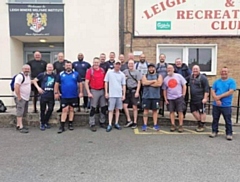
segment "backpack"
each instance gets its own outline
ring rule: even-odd
[[[20,74],[21,76],[22,74],[23,79],[21,83],[22,84],[23,84],[25,80],[25,75],[24,77],[23,73],[19,73],[19,74],[14,75],[11,81],[10,85],[11,91],[14,91],[14,88],[16,76]]]
[[[92,78],[94,73],[94,69],[92,68],[90,68],[91,72],[91,78]],[[100,67],[101,70],[103,74],[105,74],[105,70],[104,69]]]
[[[157,70],[160,68],[160,63],[157,63],[156,71]],[[167,68],[168,64],[166,63],[164,63],[166,68]]]
[[[201,79],[202,75],[204,78],[205,76],[201,74],[196,78],[194,79],[192,75],[190,78],[190,82],[193,80],[197,81],[199,83],[199,87],[202,88],[202,83]]]
[[[7,109],[2,100],[0,100],[0,112],[6,112]]]
[[[135,68],[137,71],[139,64],[139,60],[136,64],[136,68]],[[147,61],[146,60],[145,63],[147,67],[148,65]]]

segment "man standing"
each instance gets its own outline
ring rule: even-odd
[[[204,128],[206,116],[205,110],[206,104],[208,100],[209,92],[209,84],[207,79],[204,75],[200,74],[200,69],[198,65],[194,65],[192,69],[192,74],[190,78],[189,84],[190,88],[190,96],[191,94],[190,106],[191,112],[195,118],[198,122],[198,125],[196,129],[197,132],[201,132],[204,131]]]
[[[15,98],[14,98],[16,105],[16,110],[17,124],[16,129],[20,131],[22,133],[28,133],[28,129],[24,127],[23,128],[22,118],[25,116],[28,111],[28,102],[30,97],[31,89],[31,80],[29,75],[30,71],[30,66],[28,65],[24,65],[22,68],[22,72],[15,77],[14,88],[15,94],[14,92]]]
[[[178,132],[183,132],[183,112],[185,108],[185,103],[184,99],[186,92],[186,80],[180,74],[174,73],[174,68],[172,65],[168,65],[167,69],[168,73],[168,76],[165,77],[163,87],[162,86],[163,90],[164,98],[170,112],[171,126],[170,131],[172,132],[176,130],[175,121],[175,117],[174,113],[175,111],[178,112],[179,118],[179,125]]]
[[[39,74],[45,71],[46,69],[47,62],[43,61],[41,58],[41,53],[37,51],[34,54],[34,60],[32,60],[27,63],[31,68],[31,79],[32,79],[36,78]],[[38,92],[37,88],[33,85],[32,86],[32,90],[34,95],[33,100],[34,111],[32,112],[36,113],[38,112],[37,110],[36,103],[37,105],[38,96]]]
[[[123,102],[123,106],[127,120],[125,127],[132,127],[134,130],[137,126],[137,120],[138,112],[137,107],[139,100],[139,94],[141,83],[142,76],[140,72],[134,69],[134,62],[133,60],[129,60],[128,63],[128,67],[129,69],[124,70],[123,73],[125,74],[126,78],[126,97],[124,101]],[[128,104],[132,104],[133,112],[133,116],[134,118],[133,123],[131,120],[128,108]]]
[[[105,53],[101,53],[100,56],[100,67],[104,69],[105,73],[108,71],[109,67],[108,61],[107,63],[106,61],[106,57]]]
[[[40,130],[44,131],[47,127],[48,130],[50,127],[49,120],[53,111],[54,105],[55,105],[54,94],[54,86],[56,78],[55,74],[53,72],[53,65],[49,63],[50,64],[47,64],[46,72],[42,73],[41,73],[33,80],[33,84],[34,84],[38,91],[41,96],[40,101],[40,117],[41,119]],[[38,84],[40,81],[41,85],[39,86]],[[48,107],[47,110],[46,112],[46,107]]]
[[[125,58],[123,54],[121,54],[119,55],[119,59],[121,62],[121,68],[120,69],[123,73],[124,70],[128,69],[128,64],[129,63],[125,62]]]
[[[61,94],[61,105],[63,109],[62,108],[61,123],[58,133],[61,133],[65,131],[65,124],[67,117],[68,113],[69,124],[68,126],[69,130],[73,130],[74,108],[74,107],[78,107],[78,103],[79,97],[83,97],[83,90],[82,86],[81,79],[78,73],[72,70],[72,63],[68,60],[65,64],[65,71],[60,73],[61,74],[57,76],[56,82],[54,88],[55,99],[59,99]],[[60,95],[59,89],[59,85],[61,85],[60,90],[61,88],[61,93]],[[78,95],[78,90],[80,90],[80,92]]]
[[[115,65],[114,67],[115,59],[115,52],[110,52],[109,57],[109,61],[107,61],[107,62],[109,66],[110,71],[111,70],[114,69]]]
[[[221,113],[223,116],[225,121],[226,133],[226,138],[227,140],[231,140],[233,139],[232,134],[232,122],[231,118],[232,114],[232,110],[231,108],[232,104],[233,94],[237,87],[234,79],[228,77],[228,75],[229,71],[227,67],[223,67],[221,70],[221,79],[216,80],[213,84],[211,92],[214,100],[213,104],[212,117],[213,115],[212,130],[212,134],[209,136],[212,138],[216,137],[218,133],[218,128],[219,120]]]
[[[99,67],[100,63],[100,62],[99,58],[95,57],[93,61],[93,65],[92,68],[88,69],[87,74],[86,72],[85,87],[87,92],[90,99],[91,104],[91,108],[89,116],[89,122],[91,131],[95,132],[97,129],[95,125],[95,118],[96,110],[97,106],[100,106],[101,110],[100,115],[100,127],[105,128],[107,105],[106,107],[106,102],[104,88],[104,83],[105,71],[101,68]]]
[[[88,62],[84,61],[84,55],[81,53],[79,53],[78,56],[78,61],[73,62],[73,69],[77,72],[78,72],[79,75],[83,84],[84,85],[87,68],[88,70],[91,66]],[[88,97],[87,93],[85,89],[85,86],[83,89],[84,98],[83,96],[83,107],[86,113],[87,110],[88,104]],[[79,107],[79,112],[80,110],[80,106]],[[80,104],[80,102],[78,103]]]
[[[136,62],[135,65],[135,70],[137,70],[143,75],[147,74],[148,70],[148,64],[146,60],[146,57],[143,53],[142,55],[141,53],[139,62]]]
[[[185,101],[186,107],[184,111],[183,110],[184,119],[187,111],[187,107],[189,99],[189,91],[188,87],[189,81],[191,75],[191,71],[185,63],[184,64],[180,58],[178,58],[175,60],[174,71],[174,72],[179,74],[183,76],[187,82],[186,85],[186,90]]]
[[[166,55],[162,53],[159,56],[159,63],[156,64],[156,69],[157,73],[161,75],[163,80],[164,80],[164,79],[167,75],[167,68],[168,64],[166,62]],[[164,113],[164,104],[163,100],[164,102],[163,90],[164,89],[160,88],[160,93],[161,97],[160,102],[159,114],[163,115]]]
[[[143,119],[144,123],[142,127],[142,131],[146,131],[147,129],[148,116],[149,110],[152,110],[152,115],[154,124],[153,129],[157,131],[161,130],[160,129],[159,125],[157,123],[158,114],[157,110],[159,109],[160,93],[160,87],[162,84],[162,77],[158,74],[156,73],[156,69],[154,64],[150,63],[148,66],[148,72],[147,74],[143,76],[142,80],[143,90],[142,103],[144,111],[143,114]]]
[[[119,109],[122,109],[122,102],[125,98],[126,86],[126,82],[125,75],[120,71],[121,63],[119,60],[114,63],[114,68],[113,70],[109,70],[106,75],[104,80],[105,82],[105,96],[108,100],[109,99],[108,108],[109,114],[108,119],[109,117],[109,124],[106,131],[109,132],[112,130],[112,126],[113,112],[115,109],[115,123],[114,127],[119,130],[121,130],[121,128],[119,124],[118,125],[119,117],[119,113],[120,115]]]
[[[53,66],[56,74],[58,75],[63,71],[64,71],[65,64],[67,60],[64,59],[64,55],[61,51],[59,54],[58,52],[58,60],[55,62],[54,62]],[[60,103],[60,108],[56,111],[58,112],[62,112],[61,104]]]

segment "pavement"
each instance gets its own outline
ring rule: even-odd
[[[175,132],[171,134],[157,134],[161,132],[152,131],[151,129],[143,135],[140,128],[133,130],[129,128],[125,128],[120,131],[114,129],[109,134],[103,129],[99,128],[97,132],[93,133],[86,127],[76,127],[74,131],[67,131],[61,134],[57,134],[57,127],[45,131],[41,131],[35,127],[29,127],[29,134],[21,134],[13,128],[0,128],[0,181],[3,182],[80,182],[137,182],[142,181],[153,182],[157,181],[166,182],[240,182],[240,176],[239,172],[240,166],[240,127],[234,127],[235,136],[233,141],[226,141],[224,133],[213,139],[209,138],[207,134],[184,134],[190,131],[186,131],[182,134]],[[162,128],[163,131],[167,132],[169,128]],[[221,131],[224,131],[224,127],[220,127]]]

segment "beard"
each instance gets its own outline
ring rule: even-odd
[[[77,60],[82,61],[83,61],[83,58],[80,58]]]
[[[166,61],[162,59],[161,60],[160,58],[160,62],[163,63]]]
[[[145,59],[140,59],[141,64],[142,63],[145,62]]]
[[[154,74],[156,72],[154,71],[149,71],[150,74]]]
[[[67,68],[66,70],[67,72],[71,72],[73,70],[71,68]]]

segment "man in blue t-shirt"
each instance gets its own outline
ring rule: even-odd
[[[79,76],[78,72],[72,70],[72,63],[68,60],[65,64],[65,71],[61,72],[57,77],[54,89],[55,98],[58,99],[60,98],[59,86],[60,84],[61,94],[61,105],[63,109],[62,110],[61,121],[61,125],[59,129],[58,133],[61,133],[65,131],[64,125],[67,118],[68,113],[69,111],[69,123],[68,128],[69,130],[73,130],[73,129],[74,107],[78,107],[79,105],[79,97],[83,97],[83,89],[80,76]],[[78,95],[78,91],[79,89],[80,93]]]
[[[229,72],[227,67],[225,67],[221,69],[221,79],[216,80],[213,84],[212,89],[212,96],[214,100],[213,105],[212,118],[213,116],[212,129],[212,134],[209,136],[212,138],[216,137],[218,133],[218,128],[219,120],[221,113],[223,116],[225,121],[226,133],[226,139],[228,140],[232,140],[232,119],[231,121],[232,110],[231,108],[232,104],[233,94],[236,89],[236,83],[234,79],[228,77]]]
[[[43,132],[46,128],[48,129],[50,128],[49,121],[51,114],[52,114],[55,102],[54,99],[54,86],[56,78],[55,74],[53,72],[53,65],[49,63],[46,67],[46,72],[40,73],[33,81],[34,86],[36,87],[41,97],[40,100],[40,115],[41,121],[40,128]],[[38,83],[42,84],[39,87]],[[48,107],[47,112],[46,111],[46,107]]]
[[[72,63],[72,68],[73,66],[74,71],[78,72],[79,75],[83,83],[83,85],[84,85],[86,73],[87,71],[91,66],[87,61],[84,61],[84,55],[81,53],[79,53],[78,56],[78,60]],[[85,110],[86,111],[87,111],[88,101],[88,95],[86,89],[85,91],[85,87],[83,87],[83,95],[84,93],[83,102],[84,102],[83,106]],[[79,106],[78,111],[80,111],[80,107]]]

